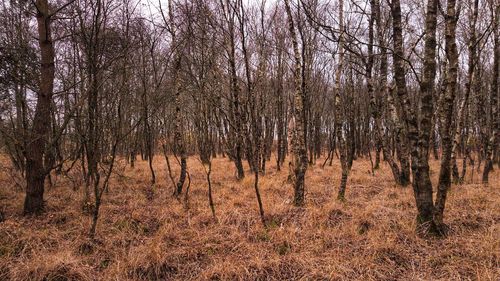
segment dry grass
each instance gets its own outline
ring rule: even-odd
[[[411,188],[401,188],[394,185],[388,167],[384,166],[371,177],[368,160],[361,159],[355,162],[348,184],[347,201],[342,204],[334,200],[340,174],[339,164],[321,169],[319,164],[308,169],[307,176],[307,204],[303,209],[291,206],[292,188],[286,184],[287,171],[277,172],[274,163],[269,164],[268,172],[261,180],[261,192],[269,226],[267,231],[260,223],[253,187],[253,177],[249,176],[239,183],[234,178],[234,166],[226,159],[214,159],[212,177],[218,222],[212,220],[207,198],[207,186],[203,169],[198,160],[191,158],[188,163],[192,180],[189,209],[171,197],[172,187],[166,179],[165,164],[157,157],[156,167],[160,182],[154,186],[154,194],[148,191],[149,174],[146,162],[139,162],[135,169],[125,168],[122,175],[113,178],[109,194],[105,194],[96,242],[86,239],[91,219],[81,211],[81,191],[73,191],[72,187],[81,183],[61,178],[46,192],[47,210],[45,215],[34,219],[22,218],[23,195],[9,173],[0,174],[0,211],[5,219],[0,224],[0,280],[500,280],[500,173],[497,168],[491,176],[491,186],[479,185],[477,173],[473,183],[451,187],[445,219],[452,230],[447,238],[425,240],[415,235],[415,205]],[[432,163],[434,181],[437,176],[438,163]]]

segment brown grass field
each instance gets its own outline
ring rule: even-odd
[[[188,207],[172,197],[173,187],[168,180],[164,161],[157,155],[155,164],[158,182],[150,192],[148,163],[139,161],[134,169],[120,164],[111,182],[109,193],[105,194],[95,242],[88,239],[91,217],[82,211],[82,189],[72,190],[82,182],[59,177],[46,192],[47,207],[45,215],[35,218],[22,218],[23,194],[3,158],[0,176],[0,210],[4,218],[0,225],[0,280],[500,280],[500,173],[498,169],[491,173],[489,186],[482,185],[477,170],[472,181],[469,170],[465,185],[451,187],[444,218],[451,230],[446,238],[421,238],[415,234],[415,204],[411,187],[403,188],[394,185],[389,169],[385,164],[371,176],[369,159],[357,159],[348,182],[346,203],[335,201],[340,175],[338,159],[333,167],[321,168],[321,159],[307,171],[306,207],[298,208],[291,206],[292,187],[286,183],[287,169],[277,173],[273,159],[260,185],[268,226],[267,230],[261,225],[251,174],[239,183],[234,178],[234,165],[225,158],[214,159],[212,176],[217,222],[212,219],[208,204],[205,172],[197,158],[189,158],[188,166],[192,181]],[[433,180],[437,181],[438,161],[431,164]]]

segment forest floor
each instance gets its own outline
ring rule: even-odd
[[[355,160],[348,183],[345,203],[335,200],[340,177],[340,168],[336,158],[333,165],[321,169],[322,159],[308,169],[306,180],[306,204],[303,209],[292,206],[293,187],[286,183],[287,169],[277,172],[273,158],[260,182],[260,187],[268,228],[262,227],[251,174],[239,182],[235,180],[234,165],[226,159],[218,158],[213,161],[212,182],[217,221],[213,221],[208,202],[206,176],[203,167],[196,158],[190,158],[187,165],[192,179],[188,206],[172,197],[173,186],[167,176],[165,162],[157,155],[155,162],[158,183],[151,189],[148,163],[140,160],[133,169],[121,163],[111,181],[109,192],[105,193],[95,240],[87,239],[92,217],[82,210],[82,182],[75,176],[73,181],[60,176],[46,192],[46,214],[35,218],[22,217],[23,195],[4,159],[0,175],[0,234],[0,280],[500,280],[500,170],[492,171],[489,187],[480,183],[480,175],[476,170],[472,182],[469,170],[465,185],[453,185],[448,197],[444,220],[450,228],[448,237],[423,239],[415,234],[416,210],[412,187],[401,188],[394,184],[390,170],[385,164],[371,176],[369,159]],[[438,175],[438,161],[431,164],[434,185]]]

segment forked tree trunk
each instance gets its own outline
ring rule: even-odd
[[[436,61],[435,63],[436,52],[437,8],[438,4],[437,0],[429,0],[427,4],[425,27],[423,73],[420,85],[420,125],[407,93],[398,86],[398,96],[401,103],[402,111],[402,117],[405,122],[411,155],[411,164],[413,175],[413,187],[418,213],[417,217],[418,229],[425,231],[438,232],[433,219],[434,211],[433,193],[428,161],[428,153],[432,126],[431,126],[433,111],[433,98],[434,82],[436,71]],[[394,47],[395,53],[393,58],[396,83],[401,83],[404,77],[403,58],[401,19],[401,9],[399,0],[393,0],[391,7],[393,18]]]

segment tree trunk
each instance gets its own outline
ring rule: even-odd
[[[408,120],[408,115],[413,115],[413,113],[406,110],[410,108],[409,101],[407,97],[407,88],[405,75],[404,58],[404,51],[402,31],[400,0],[394,0],[391,6],[391,9],[393,21],[393,44],[394,50],[393,54],[394,74],[397,95],[402,106],[400,107],[395,106],[390,109],[392,112],[396,132],[397,148],[401,166],[400,175],[400,184],[404,186],[408,185],[410,181],[410,169],[408,156],[409,154],[407,144],[407,135],[410,133],[408,124],[402,124],[398,118],[400,115],[402,120]],[[398,108],[401,108],[399,115],[398,113]]]
[[[387,52],[385,46],[385,41],[383,29],[383,23],[381,22],[380,5],[379,0],[374,0],[372,3],[373,11],[377,25],[377,34],[379,39],[379,43],[381,51],[380,68],[380,73],[379,78],[381,91],[386,100],[389,111],[389,115],[392,123],[395,124],[400,122],[395,109],[393,95],[387,84],[388,62]],[[377,134],[380,141],[380,146],[385,160],[390,166],[396,184],[401,185],[401,175],[400,170],[391,153],[389,144],[387,140],[389,138],[384,134],[381,117],[381,113],[377,109],[376,114],[378,115],[374,116],[375,124],[375,133]],[[372,99],[377,99],[374,95]],[[376,107],[376,100],[374,100],[375,105]]]
[[[405,120],[405,127],[411,150],[411,166],[413,174],[413,186],[418,213],[417,217],[418,229],[427,232],[436,232],[436,226],[433,221],[434,207],[432,185],[430,178],[428,159],[428,155],[430,135],[432,128],[431,124],[433,112],[433,91],[436,68],[436,61],[435,63],[436,52],[437,8],[438,4],[437,0],[428,0],[425,25],[423,76],[420,86],[420,125],[414,109],[410,106],[410,100],[404,88],[398,86],[398,96],[401,103],[403,120]],[[399,0],[394,0],[391,7],[393,18],[394,46],[394,63],[395,79],[397,84],[402,84],[404,77],[402,40],[401,17],[401,9]]]
[[[345,200],[345,194],[346,186],[349,170],[348,148],[343,135],[344,129],[344,115],[342,111],[342,97],[340,92],[341,84],[341,77],[344,60],[344,53],[343,46],[344,42],[343,8],[343,0],[339,0],[339,28],[340,32],[339,39],[339,54],[336,72],[335,75],[335,121],[336,135],[338,142],[338,149],[340,154],[340,158],[342,173],[337,199],[341,200]],[[344,95],[344,101],[346,98]]]
[[[467,126],[467,115],[469,98],[473,82],[476,64],[477,51],[476,50],[476,26],[478,15],[478,10],[479,0],[474,0],[472,15],[470,22],[470,38],[468,44],[468,69],[466,87],[464,95],[460,103],[457,115],[459,119],[454,133],[451,160],[453,165],[452,170],[453,179],[454,183],[461,183],[464,177],[459,175],[456,157],[462,129]],[[463,146],[465,146],[465,152],[462,170],[465,175],[468,155],[469,157],[468,129],[465,138],[464,136]]]
[[[182,133],[183,129],[182,122],[181,110],[180,95],[181,93],[180,84],[178,80],[178,72],[180,71],[181,63],[181,57],[179,53],[174,66],[175,102],[175,107],[174,128],[175,126],[174,132],[175,152],[179,154],[180,158],[180,173],[179,178],[176,184],[177,188],[175,194],[176,196],[180,196],[182,192],[183,186],[186,178],[187,168],[187,159],[186,150]]]
[[[457,86],[458,72],[458,52],[456,44],[456,26],[458,19],[456,11],[456,0],[448,0],[447,7],[445,38],[446,44],[445,48],[446,56],[448,61],[445,82],[446,89],[442,101],[440,116],[441,120],[442,128],[441,132],[443,152],[442,153],[438,187],[436,198],[435,206],[434,223],[438,226],[443,225],[443,214],[446,200],[447,192],[451,184],[451,171],[450,169],[452,149],[451,126],[446,126],[446,124],[451,124],[453,116],[453,109]]]
[[[291,36],[294,54],[295,63],[294,72],[294,86],[295,86],[293,115],[294,119],[292,147],[293,157],[294,183],[294,205],[298,206],[302,206],[304,203],[305,179],[305,175],[307,167],[307,149],[305,143],[305,115],[303,103],[304,97],[302,90],[301,71],[301,58],[292,14],[288,0],[285,0],[285,7],[288,18],[289,30]]]
[[[414,113],[408,122],[409,126],[409,130],[408,134],[412,145],[412,169],[414,173],[414,180],[413,185],[418,212],[417,222],[419,223],[419,227],[423,227],[425,231],[435,232],[437,230],[433,220],[434,206],[433,201],[432,184],[430,178],[428,159],[428,155],[430,135],[432,129],[431,125],[431,121],[433,113],[433,98],[434,82],[436,71],[436,40],[437,18],[437,0],[428,0],[425,27],[425,32],[423,76],[420,86],[421,107],[420,126],[417,126],[417,120]],[[408,104],[408,100],[406,100],[405,104]]]
[[[51,20],[49,12],[49,5],[47,0],[38,0],[34,3],[37,8],[37,20],[39,44],[41,55],[40,78],[40,85],[33,123],[29,141],[26,150],[26,179],[27,183],[26,190],[26,195],[24,203],[24,215],[38,214],[43,211],[43,207],[44,183],[47,172],[45,169],[43,161],[47,135],[50,129],[50,115],[53,91],[54,77],[54,50],[51,33]]]
[[[493,27],[494,37],[494,52],[493,75],[493,79],[491,87],[491,100],[490,104],[491,108],[490,126],[491,130],[490,136],[487,142],[486,150],[485,165],[483,172],[482,181],[484,183],[488,183],[489,179],[489,173],[493,168],[493,156],[497,149],[500,127],[500,117],[498,114],[498,82],[500,74],[499,72],[500,62],[500,33],[499,29],[500,15],[500,5],[492,6],[494,10],[494,15],[492,20],[494,21]]]

